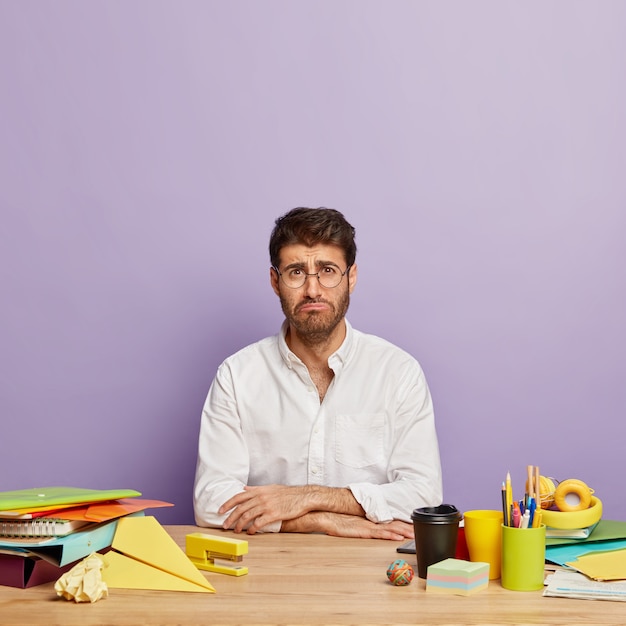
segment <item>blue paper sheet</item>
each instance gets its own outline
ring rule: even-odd
[[[617,550],[626,548],[626,539],[621,539],[617,540],[611,540],[595,542],[584,542],[572,544],[553,546],[546,546],[546,560],[555,564],[563,566],[566,562],[570,562],[587,553]]]

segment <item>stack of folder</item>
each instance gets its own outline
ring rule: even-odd
[[[105,550],[112,545],[119,521],[124,518],[144,515],[146,509],[173,505],[164,501],[141,499],[141,493],[130,489],[112,490],[98,490],[69,487],[48,487],[46,488],[0,492],[0,585],[27,588],[57,579],[77,562],[94,552]]]
[[[567,569],[575,571],[586,576],[588,580],[599,581],[606,584],[605,589],[600,585],[596,586],[593,591],[598,598],[611,599],[609,590],[611,581],[626,581],[626,522],[602,519],[595,526],[587,538],[578,539],[566,538],[546,538],[546,561]],[[591,594],[590,589],[585,589],[586,597]],[[545,595],[558,595],[554,590]],[[626,596],[622,594],[619,600]]]

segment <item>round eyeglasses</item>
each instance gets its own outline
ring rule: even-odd
[[[331,265],[324,265],[317,273],[307,273],[301,268],[291,268],[283,272],[274,267],[273,268],[277,273],[284,284],[288,287],[294,289],[300,288],[305,284],[308,277],[316,276],[321,286],[325,288],[335,288],[341,283],[343,278],[348,272],[351,266],[348,266],[344,272],[341,272],[338,267]]]

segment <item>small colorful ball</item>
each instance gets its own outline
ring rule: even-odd
[[[391,563],[387,569],[387,576],[391,583],[397,586],[404,586],[410,584],[414,576],[414,571],[411,565],[406,561],[402,559],[397,559]]]

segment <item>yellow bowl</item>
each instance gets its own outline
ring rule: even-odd
[[[590,506],[586,509],[575,511],[566,511],[566,512],[550,510],[542,510],[542,523],[549,527],[569,530],[589,527],[599,521],[602,515],[602,501],[598,498],[592,495]]]

